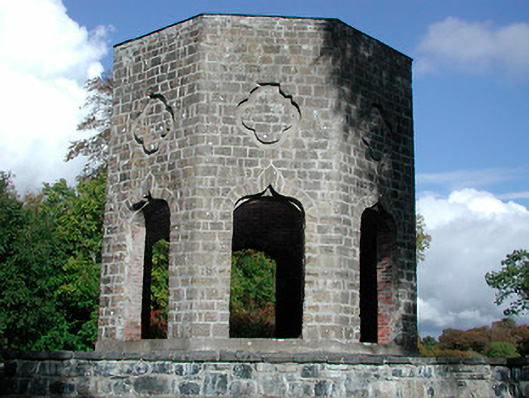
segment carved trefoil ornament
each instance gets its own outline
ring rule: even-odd
[[[151,155],[159,151],[161,143],[174,128],[175,119],[173,110],[166,99],[162,94],[149,92],[141,105],[142,109],[137,114],[137,116],[133,123],[132,133],[135,141],[141,145],[145,154]]]
[[[299,124],[301,117],[301,113],[299,107],[294,101],[292,97],[284,93],[278,83],[263,83],[251,91],[248,97],[238,104],[237,113],[237,123],[240,129],[244,132],[251,135],[258,144],[263,145],[280,145],[291,134],[298,129]]]

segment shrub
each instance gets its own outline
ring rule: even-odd
[[[233,252],[232,258],[230,296],[230,337],[273,337],[275,332],[275,304],[276,282],[276,262],[264,252],[249,249]]]
[[[511,343],[507,342],[492,342],[487,352],[487,356],[493,358],[516,358],[521,356],[517,351],[515,346]]]

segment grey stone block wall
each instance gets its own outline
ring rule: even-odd
[[[130,209],[148,193],[167,202],[170,210],[169,338],[177,348],[197,349],[239,344],[229,341],[229,294],[233,211],[238,200],[271,187],[281,195],[299,200],[305,213],[304,248],[304,293],[302,334],[295,350],[379,350],[360,342],[360,279],[359,272],[361,216],[365,210],[378,204],[390,216],[393,236],[389,265],[377,276],[385,292],[379,293],[378,344],[392,353],[414,352],[416,341],[416,289],[413,136],[411,81],[411,59],[337,20],[269,17],[202,15],[115,46],[113,134],[111,140],[102,273],[98,350],[110,350],[117,343],[139,341],[145,225],[141,214]],[[282,351],[281,342],[273,342],[268,349]]]
[[[194,356],[162,355],[133,355],[60,352],[54,354],[23,355],[7,360],[0,378],[0,397],[47,396],[106,398],[113,397],[264,397],[407,397],[419,398],[442,397],[529,397],[529,366],[526,360],[511,362],[504,359],[491,363],[484,360],[458,360],[355,355],[333,356],[249,356],[244,360],[235,359],[231,354],[219,352],[198,353]]]

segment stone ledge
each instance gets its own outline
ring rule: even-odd
[[[317,352],[293,354],[289,353],[249,353],[226,351],[209,351],[150,353],[124,352],[82,352],[66,351],[44,352],[4,352],[0,354],[6,361],[15,360],[43,361],[50,360],[60,361],[73,360],[99,361],[120,360],[140,360],[152,362],[159,361],[184,362],[207,362],[212,363],[216,362],[259,363],[296,363],[300,364],[311,363],[343,364],[350,365],[411,365],[415,366],[426,365],[467,365],[512,366],[529,366],[529,358],[442,358],[403,356],[355,354],[340,354],[332,352]]]

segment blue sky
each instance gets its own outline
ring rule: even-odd
[[[69,141],[79,137],[74,128],[81,115],[78,110],[84,99],[83,81],[112,66],[112,45],[144,34],[201,13],[235,13],[336,18],[414,58],[414,112],[416,143],[417,208],[424,216],[433,241],[425,262],[419,265],[419,304],[421,333],[438,335],[444,327],[470,328],[501,318],[501,310],[494,305],[494,292],[485,285],[483,277],[486,271],[498,269],[506,253],[521,247],[529,248],[529,162],[527,154],[529,146],[529,0],[453,0],[438,1],[416,0],[386,1],[212,1],[190,2],[162,0],[143,1],[117,0],[18,0],[14,2],[0,2],[0,84],[9,95],[3,97],[4,116],[0,121],[0,169],[11,169],[16,176],[15,181],[20,191],[34,188],[42,182],[64,177],[71,181],[82,166],[82,160],[66,164],[62,161]]]

